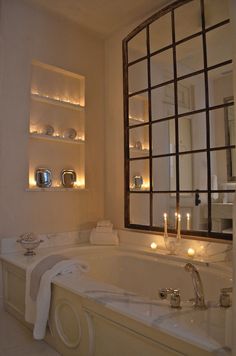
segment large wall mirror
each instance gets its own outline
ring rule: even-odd
[[[233,88],[232,41],[229,14],[229,0],[181,0],[175,2],[149,18],[126,37],[123,42],[124,78],[125,149],[125,227],[148,230],[163,231],[163,212],[168,214],[170,232],[176,233],[176,213],[181,213],[183,234],[232,239],[232,222],[233,200],[236,183],[236,166]]]

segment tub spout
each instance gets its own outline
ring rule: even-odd
[[[195,297],[195,308],[198,309],[203,309],[201,310],[207,309],[207,307],[205,303],[203,286],[202,281],[200,275],[198,271],[193,264],[189,263],[188,262],[185,266],[185,271],[190,272],[191,274],[193,285]]]

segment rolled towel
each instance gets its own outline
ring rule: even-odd
[[[105,233],[111,233],[113,230],[113,226],[111,223],[111,226],[107,226],[101,227],[99,226],[95,228],[96,230],[96,232]]]
[[[119,243],[117,231],[115,230],[109,233],[107,232],[97,232],[96,229],[93,229],[90,234],[90,243],[94,245],[118,245]]]
[[[97,227],[109,227],[114,225],[108,220],[102,220],[97,222]]]

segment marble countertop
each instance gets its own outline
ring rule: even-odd
[[[90,278],[86,274],[82,275],[76,271],[69,275],[56,276],[53,281],[57,285],[67,289],[82,296],[96,301],[115,311],[128,316],[136,320],[154,328],[204,349],[210,352],[216,352],[225,346],[225,330],[226,310],[212,306],[205,311],[197,311],[188,303],[183,303],[182,310],[175,310],[170,308],[168,301],[152,300],[130,293],[115,286],[96,281]],[[66,246],[39,249],[36,256],[28,257],[23,255],[23,253],[14,253],[1,255],[1,259],[21,268],[25,269],[45,256],[50,254],[61,253],[65,254],[70,257],[75,257],[86,251],[97,252],[99,248],[101,251],[113,249],[124,251],[132,250],[126,247],[94,246],[86,244]],[[226,271],[231,271],[230,267],[221,263],[211,262],[212,268],[220,268]],[[162,257],[166,257],[163,252],[157,253],[149,253],[150,256]],[[196,263],[201,263],[206,264],[206,261],[196,261]],[[177,255],[171,258],[179,259]],[[138,250],[131,249],[135,252]]]
[[[196,311],[189,302],[184,302],[181,310],[172,309],[169,305],[169,301],[153,300],[149,300],[133,294],[114,286],[92,280],[84,275],[82,277],[74,273],[69,276],[59,276],[54,279],[55,284],[69,290],[74,293],[79,294],[86,298],[92,299],[110,309],[132,318],[147,325],[155,328],[170,335],[192,344],[209,352],[216,352],[221,349],[225,345],[224,338],[224,327],[226,311],[220,308],[212,306],[205,311]]]
[[[24,256],[24,250],[5,254],[0,254],[0,260],[6,261],[11,263],[20,268],[25,269],[33,263],[35,263],[42,258],[52,254],[56,254],[61,253],[66,254],[71,257],[76,256],[77,252],[88,251],[97,250],[99,249],[103,251],[106,250],[115,249],[119,251],[131,252],[136,253],[140,253],[144,255],[152,257],[165,258],[167,257],[174,261],[190,262],[200,266],[210,266],[215,269],[219,269],[226,272],[232,272],[232,261],[224,261],[216,256],[215,258],[202,257],[190,258],[186,256],[180,255],[169,255],[167,251],[163,249],[160,249],[153,251],[148,248],[138,246],[130,245],[109,246],[97,245],[92,245],[88,243],[83,243],[79,244],[75,244],[64,246],[56,246],[44,248],[39,248],[36,252],[35,256]]]

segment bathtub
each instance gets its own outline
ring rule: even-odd
[[[191,300],[194,295],[191,277],[184,269],[186,261],[168,256],[131,251],[118,247],[90,247],[75,247],[64,251],[67,256],[86,262],[89,266],[88,272],[82,274],[78,271],[66,276],[59,276],[54,279],[48,331],[46,340],[65,356],[134,356],[162,356],[185,355],[191,356],[218,355],[231,355],[226,346],[227,315],[228,311],[217,306],[220,288],[232,285],[232,276],[230,270],[213,263],[208,264],[193,262],[200,272],[205,292],[205,298],[209,306],[207,310],[194,310]],[[178,310],[171,308],[168,300],[160,300],[158,289],[166,287],[180,289],[182,304],[182,309]],[[27,267],[22,256],[17,266],[23,271]],[[5,263],[13,263],[9,255]],[[14,258],[14,265],[18,261]]]

